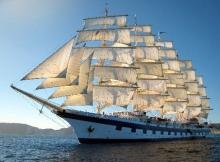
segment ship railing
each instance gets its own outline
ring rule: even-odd
[[[120,115],[98,114],[87,112],[81,111],[76,112],[74,113],[83,114],[87,116],[91,116],[99,118],[104,118],[112,120],[120,120],[125,121],[123,120],[128,120],[136,122],[141,122],[148,123],[149,119],[141,119],[133,117],[124,116]],[[184,125],[179,123],[173,122],[161,122],[154,120],[150,120],[149,124],[153,126],[157,126],[171,128],[175,127],[177,128],[194,129],[196,128],[190,125]]]

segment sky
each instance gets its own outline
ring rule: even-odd
[[[19,81],[23,76],[55,51],[68,40],[75,35],[77,30],[82,29],[82,19],[89,17],[103,16],[105,3],[107,1],[101,0],[0,0],[0,72],[1,76],[0,81],[0,122],[23,123],[42,128],[49,128],[58,129],[69,125],[44,108],[44,114],[40,114],[37,108],[41,108],[37,104],[17,93],[9,87],[12,83],[19,86],[28,87],[30,91],[36,94],[40,93],[33,89],[39,84],[39,81],[32,82],[26,81],[22,83]],[[159,31],[164,31],[168,33],[162,39],[174,40],[174,46],[177,50],[181,59],[191,59],[198,74],[202,74],[206,85],[211,107],[214,109],[209,116],[208,121],[213,122],[220,122],[220,62],[220,54],[219,50],[220,44],[220,0],[121,0],[108,0],[109,6],[109,15],[126,14],[130,16],[128,20],[130,24],[134,23],[134,14],[136,14],[138,24],[152,24],[155,35]],[[49,95],[49,89],[44,95]]]

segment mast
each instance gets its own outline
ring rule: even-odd
[[[108,6],[108,2],[106,2],[105,5],[105,15],[107,18],[109,10]]]
[[[136,36],[137,34],[137,17],[135,13],[134,15],[134,24],[135,30],[134,28],[135,32],[134,30],[135,34],[134,32],[135,37],[134,38],[135,46],[137,46]]]

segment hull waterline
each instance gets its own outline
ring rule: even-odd
[[[177,140],[188,139],[205,138],[209,133],[209,129],[205,128],[196,128],[182,127],[178,127],[174,125],[157,124],[153,124],[116,118],[117,117],[101,116],[97,116],[90,113],[69,113],[64,112],[56,114],[64,119],[73,127],[76,134],[80,143],[98,143],[121,142],[130,142],[153,141]]]

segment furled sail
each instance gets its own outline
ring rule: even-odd
[[[77,39],[77,44],[82,42],[91,41],[108,41],[121,43],[128,44],[131,42],[130,39],[130,30],[126,28],[119,28],[117,29],[103,29],[87,30],[83,30],[79,31],[79,33]]]
[[[50,78],[62,76],[65,76],[65,74],[67,66],[71,52],[74,43],[74,39],[76,38],[73,38],[70,40],[59,49],[57,51],[44,61],[35,68],[22,79],[23,80],[37,79]]]
[[[91,93],[87,94],[80,94],[68,96],[67,95],[67,99],[66,100],[62,106],[81,106],[88,105],[92,105],[93,102],[92,95]]]
[[[188,93],[188,106],[200,106],[201,105],[201,101],[200,96],[196,94],[197,95],[192,94],[194,95],[190,94],[190,96]]]
[[[177,59],[177,55],[176,50],[172,49],[160,49],[159,52],[160,59]]]
[[[98,66],[100,67],[95,67],[94,74],[95,79],[97,77],[104,81],[106,81],[112,79],[121,81],[126,82],[133,84],[136,83],[137,74],[136,73],[136,69],[127,67],[120,67],[102,66]]]
[[[97,105],[99,108],[103,108],[109,106],[115,105],[120,106],[125,106],[129,104],[132,97],[135,89],[133,88],[126,87],[112,86],[94,86],[93,89],[93,103]]]
[[[159,59],[159,51],[157,47],[151,46],[147,47],[143,47],[139,46],[140,47],[136,47],[134,50],[136,60],[145,60],[154,61],[158,61]]]
[[[188,93],[191,94],[198,94],[199,91],[198,86],[198,82],[185,82],[185,86]]]
[[[168,93],[171,97],[178,99],[185,100],[187,99],[187,93],[185,88],[183,87],[167,87]]]
[[[155,41],[155,46],[157,46],[165,48],[170,48],[168,49],[173,48],[173,42],[171,41],[166,41],[159,40]]]
[[[146,79],[142,80],[138,80],[137,82],[137,86],[141,89],[147,91],[153,92],[158,94],[165,93],[166,91],[166,81],[163,79]]]
[[[92,29],[98,27],[115,26],[123,27],[126,26],[126,21],[127,15],[119,15],[117,16],[110,16],[100,17],[90,18],[84,19],[85,25],[84,24],[84,29]]]
[[[140,69],[137,69],[137,73],[139,74],[152,75],[159,76],[163,76],[162,66],[160,62],[139,62],[135,64],[137,65],[136,66]]]
[[[154,94],[139,94],[135,93],[133,97],[132,103],[135,105],[137,105],[138,110],[146,110],[144,111],[156,110],[161,109],[162,105],[163,107],[164,101],[164,97],[160,95]]]

